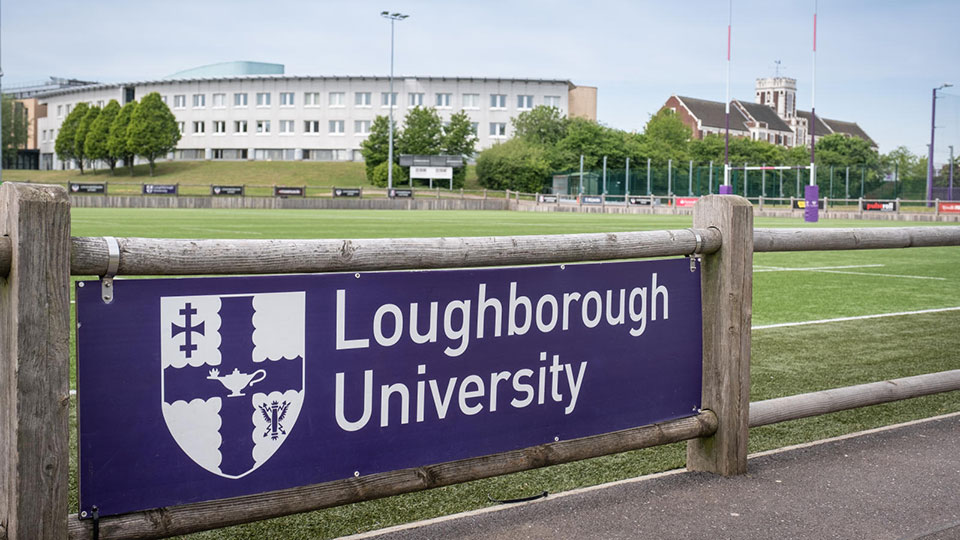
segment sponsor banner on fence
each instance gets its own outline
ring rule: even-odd
[[[90,515],[95,505],[101,516],[257,493],[497,453],[695,415],[700,407],[702,361],[700,273],[686,259],[485,269],[200,278],[115,280],[112,303],[102,301],[99,280],[77,283],[80,510]]]
[[[598,195],[582,195],[580,199],[582,204],[600,204],[604,201],[602,197]]]
[[[340,188],[334,187],[332,192],[334,197],[362,197],[362,188]]]
[[[305,196],[305,187],[288,187],[274,186],[274,197],[301,197]]]
[[[548,194],[538,194],[538,201],[541,203],[558,203],[558,195]]]
[[[240,196],[244,195],[244,186],[235,186],[215,185],[211,185],[211,195],[218,196]]]
[[[389,193],[389,197],[394,198],[413,198],[414,194],[412,189],[404,189],[392,188]]]
[[[692,207],[696,204],[699,199],[696,197],[678,197],[675,199],[676,203],[676,207]]]
[[[893,212],[897,211],[897,206],[896,201],[868,201],[866,200],[861,202],[861,208],[863,211],[882,212]]]
[[[148,195],[176,195],[178,192],[178,184],[144,184],[142,187],[142,193]]]
[[[803,199],[794,199],[792,209],[806,209],[806,201]],[[818,199],[818,208],[824,208],[824,199]]]
[[[636,205],[649,206],[653,205],[653,200],[651,197],[635,196],[631,196],[627,198],[628,204],[632,205]]]
[[[74,183],[70,182],[69,187],[70,193],[104,194],[106,193],[106,183]]]
[[[960,203],[956,202],[940,202],[939,205],[939,211],[943,213],[960,213]]]

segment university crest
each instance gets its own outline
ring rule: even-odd
[[[285,292],[242,295],[215,295],[160,297],[161,373],[161,405],[166,427],[183,452],[199,466],[214,474],[231,479],[241,478],[260,467],[278,450],[294,427],[303,405],[305,372],[305,292]]]

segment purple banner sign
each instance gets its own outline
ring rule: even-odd
[[[697,414],[701,392],[701,329],[700,276],[684,258],[676,260],[461,270],[207,278],[115,280],[113,302],[103,303],[98,280],[76,283],[81,516],[108,515],[257,493],[490,454],[613,431]]]
[[[804,216],[806,222],[818,222],[819,216],[819,189],[817,185],[807,185],[805,188],[805,201]]]

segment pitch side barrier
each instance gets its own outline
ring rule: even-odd
[[[746,473],[748,427],[960,388],[960,370],[750,403],[749,384],[753,251],[838,250],[960,245],[959,227],[789,230],[754,230],[751,204],[737,196],[709,196],[698,201],[691,230],[544,236],[370,240],[168,240],[133,238],[70,238],[68,193],[61,187],[7,183],[0,185],[0,420],[0,538],[160,538],[384,497],[641,448],[688,440],[687,469],[729,475]],[[700,324],[683,341],[696,343],[698,404],[669,419],[583,436],[557,437],[515,448],[389,470],[358,471],[333,480],[116,514],[84,500],[84,483],[110,486],[118,492],[92,495],[131,504],[144,487],[124,480],[154,466],[146,458],[127,471],[97,476],[81,469],[81,513],[68,515],[69,436],[70,276],[102,276],[77,288],[77,304],[104,314],[111,303],[124,314],[137,312],[135,287],[166,287],[157,280],[112,281],[114,276],[219,274],[223,275],[284,274],[276,278],[295,282],[322,278],[338,318],[355,307],[364,286],[385,286],[372,302],[380,304],[371,333],[337,323],[337,350],[347,354],[378,347],[383,355],[400,342],[375,321],[393,316],[400,327],[401,309],[385,300],[390,293],[423,281],[440,288],[448,281],[448,271],[458,284],[481,276],[481,287],[472,289],[479,322],[488,308],[487,329],[464,331],[470,310],[465,299],[447,302],[433,332],[449,359],[497,343],[494,333],[547,335],[567,324],[564,309],[572,305],[570,328],[602,328],[628,340],[644,334],[644,325],[665,325],[696,319]],[[480,378],[463,377],[458,398],[445,398],[439,364],[416,366],[419,374],[409,385],[384,383],[379,411],[354,396],[354,408],[337,411],[343,437],[400,426],[416,426],[425,416],[417,404],[434,394],[426,412],[442,417],[456,407],[459,415],[521,413],[539,406],[560,418],[593,411],[582,389],[606,358],[567,362],[568,350],[557,347],[551,365],[545,352],[514,373],[494,372],[486,395]],[[144,343],[160,337],[162,350],[135,343],[127,364],[142,356],[206,354],[195,319],[210,303],[251,303],[256,311],[287,311],[301,297],[273,284],[255,295],[229,293],[254,277],[213,277],[227,287],[212,301],[199,278],[173,280],[192,288],[187,296],[158,296],[142,317],[174,323],[151,330]],[[136,446],[110,437],[137,421],[137,408],[112,396],[152,394],[155,390],[138,387],[136,369],[117,380],[124,388],[84,395],[85,386],[107,358],[80,365],[81,464],[101,445],[108,445],[108,461]],[[265,370],[222,374],[201,364],[203,379],[222,393],[224,406],[242,401],[231,396],[254,395],[256,441],[274,441],[274,452],[294,425],[288,415],[300,405],[295,388],[277,398],[261,386]],[[533,271],[538,283],[611,268],[615,281],[619,267],[630,280],[652,268],[652,280],[620,289],[620,315],[609,308],[615,291],[590,291],[591,282],[573,286],[580,292],[534,295],[517,272]],[[228,458],[210,465],[199,432],[176,443],[196,464],[178,452],[176,457],[202,479],[198,491],[245,476],[243,469],[221,470]],[[171,445],[195,414],[173,414],[186,397],[163,408],[168,430],[159,446]],[[92,346],[90,328],[105,324],[105,318],[78,314],[78,355]],[[409,391],[409,418],[389,409],[391,396],[400,396]],[[103,412],[108,422],[91,444],[87,425]],[[697,283],[700,297],[686,300],[675,278]],[[691,261],[612,262],[616,260],[690,255]],[[279,332],[296,334],[298,326],[280,314]],[[381,377],[370,368],[368,375],[337,373],[338,380]],[[411,324],[416,344],[431,341],[419,325]],[[221,307],[216,324],[229,327],[229,312]],[[163,345],[172,327],[172,335],[197,336]],[[496,303],[493,283],[501,273],[505,276]],[[105,340],[137,341],[122,331]],[[266,359],[297,366],[286,354]],[[445,394],[452,395],[455,377],[451,377]],[[256,395],[274,399],[258,405]],[[570,263],[608,260],[600,265]],[[589,423],[606,421],[605,417],[592,416]],[[157,492],[171,489],[160,480]],[[378,272],[403,269],[419,273]],[[109,369],[130,369],[122,362]],[[457,447],[449,438],[442,446]]]

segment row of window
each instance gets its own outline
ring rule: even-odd
[[[493,138],[506,138],[506,122],[490,122],[489,127],[489,136]],[[345,120],[329,120],[327,134],[332,135],[345,135]],[[354,134],[365,136],[370,133],[372,121],[368,120],[354,120]],[[305,120],[303,124],[303,134],[320,134],[321,120]],[[279,120],[278,125],[280,134],[295,134],[295,120]],[[250,123],[246,120],[235,120],[233,124],[233,134],[249,134]],[[257,134],[271,134],[271,120],[258,120],[253,123]],[[212,126],[212,134],[227,134],[227,121],[221,120],[215,120],[210,122]],[[193,121],[191,134],[202,135],[206,133],[207,121]],[[470,125],[475,136],[479,136],[479,123],[474,122]],[[186,123],[182,121],[177,123],[181,134],[186,133]],[[46,130],[44,130],[44,141],[46,141]]]
[[[346,92],[327,92],[327,106],[331,108],[341,108],[346,106]],[[466,109],[480,109],[480,94],[466,93],[461,95],[461,108]],[[439,109],[452,108],[453,93],[435,93],[432,105]],[[353,102],[354,107],[372,107],[372,92],[355,92]],[[507,108],[507,94],[489,94],[489,108],[495,110]],[[319,107],[321,103],[321,92],[303,92],[303,103],[305,107]],[[534,108],[534,95],[516,95],[516,109],[527,110]],[[259,92],[254,94],[256,107],[272,107],[272,92]],[[380,92],[380,105],[384,107],[397,106],[398,92]],[[294,92],[279,92],[279,103],[280,107],[292,107],[296,105],[296,96]],[[425,99],[426,93],[408,93],[408,106],[412,107],[428,105]],[[232,93],[232,106],[241,108],[249,106],[248,93]],[[207,102],[207,94],[191,94],[191,106],[196,109],[206,108]],[[213,108],[225,108],[227,103],[227,93],[215,93],[211,95]],[[173,95],[173,109],[186,109],[188,103],[186,94]],[[560,96],[544,96],[543,105],[560,108]],[[163,96],[163,101],[167,103],[167,96]]]

